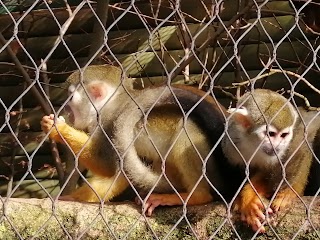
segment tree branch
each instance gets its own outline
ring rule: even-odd
[[[181,63],[179,67],[174,70],[171,75],[171,80],[172,80],[176,77],[184,70],[187,65],[191,63],[194,59],[196,54],[197,55],[207,48],[210,43],[215,41],[221,34],[225,32],[225,29],[229,27],[236,22],[236,21],[250,10],[254,4],[254,2],[252,2],[246,6],[243,10],[233,17],[225,24],[225,28],[224,27],[220,25],[220,26],[212,37],[206,39],[206,40],[200,47],[195,50],[195,54],[194,55],[192,51],[191,50],[189,57],[188,57]]]

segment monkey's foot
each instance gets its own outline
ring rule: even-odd
[[[155,208],[159,206],[175,206],[182,205],[185,203],[189,205],[195,205],[204,204],[209,202],[212,201],[212,196],[209,192],[203,191],[200,192],[196,191],[191,195],[190,193],[168,194],[151,194],[147,200],[145,201],[144,208],[144,213],[145,211],[147,216],[151,216]],[[138,200],[139,204],[141,204],[140,200],[139,202]]]
[[[250,201],[239,203],[235,208],[239,211],[241,216],[241,220],[247,224],[251,227],[254,232],[259,231],[259,233],[264,233],[265,231],[265,227],[263,226],[263,222],[267,220],[265,215],[262,210],[264,207],[261,201],[258,197],[253,197]],[[273,210],[269,209],[268,208],[268,213],[271,214]]]
[[[69,201],[86,202],[100,202],[100,201],[96,194],[92,191],[85,191],[88,189],[86,188],[81,187],[79,188],[70,194],[62,196],[61,196],[57,199],[64,201]]]
[[[144,212],[145,212],[147,216],[151,216],[155,208],[159,206],[165,206],[182,205],[183,202],[181,200],[176,194],[151,194],[144,204]]]
[[[71,195],[63,195],[65,196],[61,196],[57,199],[64,201],[80,201],[78,200]]]
[[[151,194],[147,200],[146,201],[144,205],[144,210],[143,210],[146,214],[147,216],[151,216],[155,208],[161,205],[167,205],[167,198],[164,196],[167,194]]]
[[[291,203],[293,199],[297,197],[297,196],[293,191],[292,189],[288,188],[285,189],[279,192],[274,200],[271,205],[272,210],[276,213],[277,212],[281,209],[285,208],[287,205]]]
[[[101,201],[96,197],[89,197],[81,196],[83,197],[77,196],[73,196],[75,195],[72,194],[68,195],[61,196],[57,199],[64,201],[70,201],[81,202],[85,202],[96,203]]]

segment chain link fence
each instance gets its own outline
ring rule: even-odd
[[[320,239],[320,204],[317,197],[320,191],[320,173],[318,124],[319,96],[319,60],[320,4],[316,1],[286,1],[258,0],[232,1],[187,0],[182,1],[158,0],[117,1],[101,0],[94,1],[66,0],[19,0],[0,1],[0,165],[1,223],[0,239],[272,239]],[[250,230],[250,223],[241,224],[241,215],[233,208],[247,183],[253,185],[250,163],[240,171],[244,179],[237,179],[229,165],[224,166],[229,178],[222,185],[237,185],[236,189],[228,200],[206,174],[210,156],[219,149],[223,138],[229,134],[227,127],[217,138],[204,157],[197,148],[206,147],[192,141],[192,136],[187,138],[200,160],[199,166],[185,165],[201,175],[185,198],[177,184],[169,183],[171,189],[164,193],[178,196],[182,206],[157,208],[150,218],[145,210],[148,198],[159,189],[155,186],[146,191],[131,180],[120,155],[120,170],[110,178],[97,176],[82,165],[79,152],[70,151],[70,144],[60,144],[51,139],[41,129],[40,122],[43,116],[51,114],[61,115],[75,98],[76,93],[86,88],[84,95],[87,103],[95,104],[91,97],[84,73],[71,93],[67,78],[75,71],[102,64],[110,70],[110,65],[117,66],[115,75],[121,82],[116,88],[118,92],[128,81],[134,88],[126,93],[135,100],[127,106],[143,108],[145,99],[152,99],[151,94],[165,86],[173,93],[178,93],[173,102],[186,122],[181,131],[185,131],[189,118],[193,114],[205,115],[194,109],[218,102],[227,109],[234,106],[244,93],[259,88],[271,89],[286,97],[298,111],[298,119],[304,127],[301,145],[305,144],[313,159],[304,196],[299,196],[280,217],[271,215],[264,209],[267,219],[261,221],[266,228],[265,234]],[[145,167],[160,174],[167,180],[189,178],[193,176],[180,176],[179,167],[168,165],[165,160],[180,138],[173,135],[167,138],[177,138],[165,150],[157,149],[161,136],[155,138],[147,134],[160,159],[160,164],[149,161],[147,153],[140,158]],[[154,126],[152,120],[173,123],[165,118],[175,116],[167,113],[167,109],[158,116],[152,115],[152,109],[162,105],[160,96],[142,116],[144,129]],[[215,197],[205,205],[189,206],[196,189],[202,184],[209,185]],[[96,108],[95,125],[85,129],[89,140],[85,140],[79,150],[84,152],[90,143],[91,136],[103,129],[103,118],[107,118],[102,108]],[[188,85],[202,90],[193,96],[198,100],[184,99],[177,89],[185,89],[180,85]],[[122,180],[128,187],[114,198],[109,196]],[[287,183],[286,164],[282,165],[281,182]],[[279,191],[279,187],[264,205],[267,210]],[[122,109],[128,116],[122,117],[122,122],[130,121],[130,110]],[[229,124],[230,116],[225,111],[222,126]],[[113,136],[105,135],[105,141],[112,143]],[[141,149],[151,147],[144,143],[138,143]],[[82,205],[77,200],[97,203]],[[121,108],[121,104],[109,102],[104,105],[113,104]],[[91,76],[99,78],[99,72]],[[196,106],[185,106],[191,102]]]

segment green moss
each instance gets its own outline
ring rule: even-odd
[[[319,239],[320,237],[320,231],[312,231],[302,234],[300,235],[302,235],[300,239],[303,240],[308,240]]]
[[[32,237],[37,240],[52,239],[67,239],[68,235],[72,238],[79,238],[88,240],[99,239],[145,239],[149,240],[166,238],[171,240],[180,239],[192,240],[195,239],[207,239],[211,238],[216,240],[239,239],[251,239],[254,235],[250,228],[238,221],[230,223],[227,219],[227,215],[223,207],[211,206],[209,208],[205,206],[189,207],[184,217],[182,207],[166,208],[161,208],[157,209],[152,217],[141,217],[139,208],[132,204],[111,204],[102,208],[96,204],[83,204],[72,202],[68,202],[58,203],[53,206],[50,200],[23,201],[23,202],[12,200],[8,205],[0,223],[0,239],[8,240],[21,238],[26,239]],[[271,227],[267,226],[267,233],[255,236],[255,239],[274,239],[279,238],[284,239],[294,236],[304,223],[307,224],[306,220],[300,217],[301,224],[297,224],[298,220],[294,222],[288,221],[283,222],[279,220],[277,227],[272,231]],[[307,240],[318,239],[318,234],[308,225],[295,239]],[[17,236],[15,229],[21,235]],[[233,215],[232,221],[237,218]]]

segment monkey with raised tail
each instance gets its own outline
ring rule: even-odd
[[[224,108],[210,97],[205,97],[202,91],[186,87],[170,87],[165,86],[137,91],[132,90],[132,82],[123,75],[119,69],[114,71],[114,67],[90,66],[74,73],[67,79],[71,84],[69,88],[72,97],[68,103],[73,127],[58,117],[55,122],[53,115],[43,117],[41,124],[43,131],[49,133],[49,137],[61,143],[67,143],[78,158],[80,163],[103,180],[92,182],[93,187],[98,188],[95,194],[87,184],[75,191],[68,199],[91,201],[97,201],[101,198],[108,200],[121,193],[130,183],[135,188],[148,194],[144,204],[147,215],[151,215],[154,209],[160,205],[192,205],[208,203],[213,199],[211,186],[204,174],[208,175],[215,188],[222,192],[224,183],[220,179],[214,159],[221,157],[222,151],[215,151],[211,154],[219,141],[224,130]],[[90,136],[81,130],[89,129]],[[146,159],[150,166],[146,165],[142,159]]]
[[[224,153],[231,165],[241,166],[244,172],[249,167],[249,174],[247,182],[241,190],[235,201],[235,209],[239,211],[241,215],[241,219],[251,226],[254,231],[264,232],[266,230],[262,223],[266,220],[266,213],[272,214],[287,206],[298,195],[302,196],[306,185],[312,159],[312,154],[308,146],[304,137],[304,126],[298,116],[297,112],[288,99],[277,93],[270,90],[260,89],[256,89],[245,94],[239,99],[236,109],[233,109],[229,120],[227,123],[227,133],[222,142],[222,146]],[[262,200],[266,198],[272,198],[271,208],[266,208]]]

